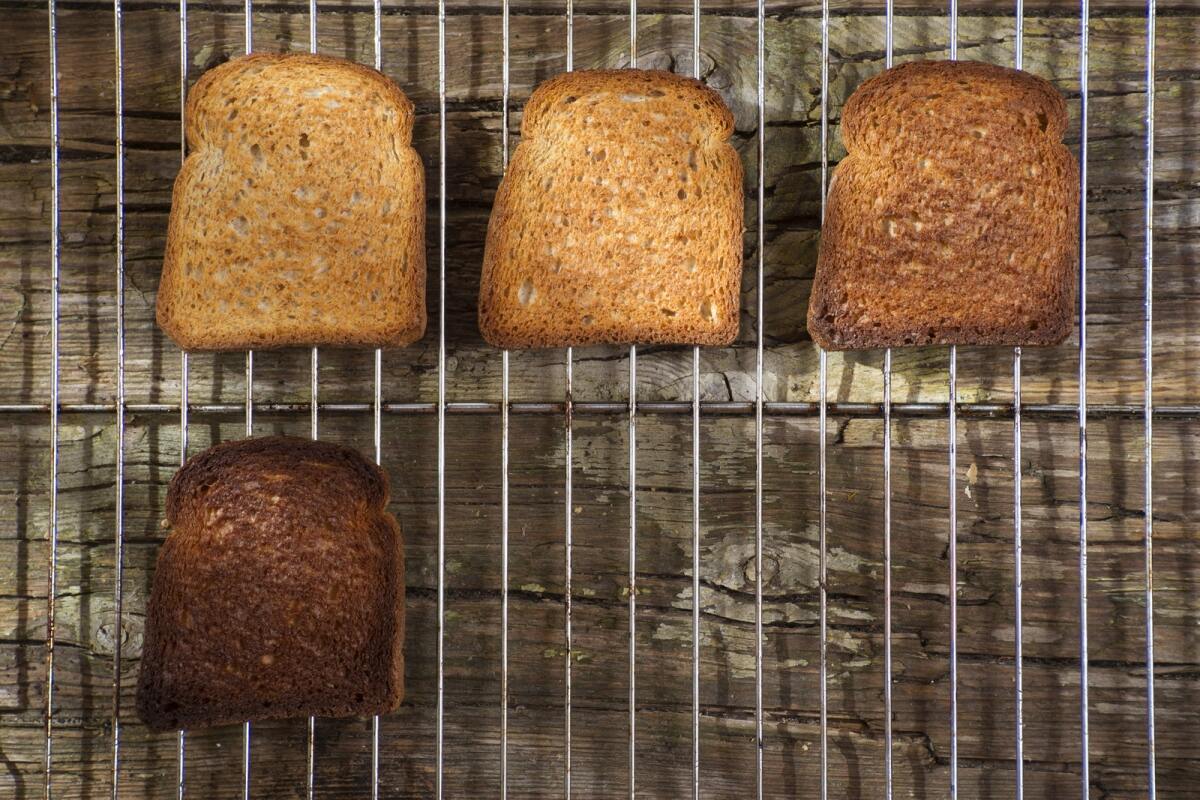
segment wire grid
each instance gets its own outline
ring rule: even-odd
[[[763,797],[763,704],[762,680],[763,415],[816,415],[819,420],[820,799],[828,798],[828,625],[826,447],[828,414],[883,416],[884,792],[892,798],[891,416],[947,416],[949,434],[950,797],[958,798],[956,421],[959,415],[1011,417],[1013,422],[1015,797],[1023,798],[1022,572],[1021,427],[1023,417],[1059,417],[1075,412],[1079,433],[1079,631],[1081,797],[1089,797],[1087,632],[1087,418],[1094,413],[1136,415],[1139,410],[1144,426],[1145,679],[1148,797],[1155,798],[1152,428],[1155,416],[1195,416],[1200,406],[1155,406],[1152,393],[1153,355],[1155,0],[1146,5],[1143,405],[1090,407],[1087,399],[1087,263],[1086,264],[1089,0],[1080,0],[1079,398],[1076,406],[1021,404],[1021,348],[1014,348],[1012,405],[976,403],[959,408],[956,385],[957,348],[949,347],[949,403],[892,403],[890,349],[884,355],[882,404],[828,403],[826,352],[820,352],[818,403],[766,402],[763,391],[766,0],[757,0],[757,329],[754,403],[704,402],[700,399],[700,347],[693,347],[691,402],[638,403],[636,347],[629,348],[628,797],[636,798],[636,424],[639,413],[690,414],[692,423],[692,797],[701,797],[700,671],[699,672],[701,548],[700,419],[703,411],[723,414],[755,414],[755,797]],[[375,459],[382,459],[382,413],[437,413],[437,625],[436,796],[443,797],[444,641],[445,640],[445,426],[447,413],[498,413],[501,418],[501,549],[502,551],[500,797],[508,797],[508,709],[509,424],[511,413],[564,414],[565,447],[564,796],[571,797],[572,417],[577,413],[611,414],[622,407],[617,403],[577,402],[573,396],[573,349],[565,350],[566,393],[562,403],[512,403],[509,396],[509,351],[503,351],[500,402],[446,402],[446,0],[438,0],[438,403],[383,403],[381,350],[375,349],[373,403],[337,403],[324,406],[328,411],[372,411]],[[188,412],[213,414],[243,412],[247,437],[253,435],[253,352],[246,351],[245,406],[191,405],[188,400],[188,353],[181,353],[180,404],[126,404],[124,391],[124,104],[121,0],[112,0],[115,47],[116,289],[117,319],[116,404],[60,404],[60,137],[56,0],[47,0],[51,128],[51,373],[49,404],[2,404],[0,411],[48,412],[51,432],[47,632],[44,699],[44,798],[52,797],[55,622],[57,596],[59,417],[63,411],[112,411],[116,417],[116,558],[113,593],[118,622],[122,612],[125,414],[135,412],[179,412],[181,464],[188,452]],[[822,0],[820,93],[821,220],[829,178],[829,0]],[[111,797],[120,794],[121,646],[113,654],[113,699],[111,708]],[[502,0],[502,165],[509,157],[509,0]],[[186,157],[187,0],[179,0],[181,158]],[[310,436],[319,437],[319,350],[310,351]],[[694,77],[700,78],[702,22],[700,0],[693,0],[692,64]],[[251,797],[251,723],[243,723],[242,796]],[[379,797],[379,717],[373,718],[371,747],[371,798]],[[308,718],[306,796],[314,797],[315,720]],[[1023,68],[1024,0],[1015,0],[1015,68]],[[574,69],[574,0],[565,0],[567,71]],[[374,68],[382,68],[381,0],[373,0]],[[885,65],[893,65],[894,0],[885,2]],[[629,0],[629,66],[637,67],[637,0]],[[186,737],[177,733],[177,797],[185,797]],[[957,58],[958,0],[948,0],[949,57]],[[309,52],[318,53],[317,0],[308,0]],[[253,0],[244,0],[245,53],[253,50]],[[294,404],[266,404],[273,411],[300,411]]]

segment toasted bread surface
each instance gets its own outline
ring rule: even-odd
[[[417,340],[425,329],[424,176],[421,161],[410,145],[414,107],[397,86],[379,72],[343,59],[305,54],[256,54],[232,60],[206,72],[189,93],[186,130],[190,152],[175,182],[157,310],[158,324],[185,350],[220,350],[308,345],[399,346]]]
[[[928,344],[1050,345],[1068,337],[1074,321],[1078,248],[1078,166],[1061,140],[1068,122],[1063,98],[1048,82],[1024,72],[981,63],[920,61],[904,64],[866,81],[848,100],[842,116],[842,132],[848,155],[837,166],[829,190],[819,258],[808,314],[809,334],[825,349],[838,350]]]
[[[478,320],[486,341],[501,347],[543,347],[605,343],[661,343],[728,344],[737,335],[742,261],[743,204],[741,163],[729,142],[734,117],[717,94],[703,84],[665,71],[624,70],[566,72],[538,86],[526,106],[519,143],[496,198],[486,239]]]
[[[388,486],[386,473],[349,447],[283,436],[222,443],[189,459],[170,483],[167,500],[169,533],[159,553],[147,615],[137,698],[138,716],[157,731],[280,717],[374,715],[394,710],[403,696],[404,560],[400,528],[387,510]]]

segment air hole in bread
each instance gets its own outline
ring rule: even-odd
[[[678,190],[677,195],[678,199],[682,201],[687,199],[687,191],[682,188]]]
[[[678,313],[673,309],[664,307],[660,309],[663,315],[668,318],[674,318]]]
[[[928,169],[931,165],[930,159],[924,157],[919,159],[917,165],[919,169],[924,170]]]
[[[1027,176],[1032,178],[1037,177],[1040,173],[1040,167],[1036,164],[1027,165],[1026,170]]]
[[[715,304],[711,300],[707,300],[701,303],[699,311],[701,318],[709,322],[715,322],[717,319],[717,312]]]
[[[549,175],[543,182],[543,186],[544,190],[548,190],[552,188],[553,182],[553,177]]]
[[[250,152],[256,167],[260,167],[264,165],[265,161],[265,158],[259,145],[256,143],[251,145]]]
[[[604,149],[600,149],[592,155],[592,160],[596,162],[603,162],[606,158],[606,152]]]
[[[536,298],[537,293],[536,289],[531,281],[527,279],[522,282],[518,290],[518,301],[523,306],[528,306],[532,304]]]
[[[1042,132],[1046,132],[1048,125],[1048,118],[1045,112],[1039,111],[1036,116],[1038,121],[1039,127]]]
[[[237,216],[229,222],[230,227],[240,236],[245,236],[248,232],[249,227],[248,220],[243,216]]]
[[[685,263],[685,267],[688,273],[693,274],[697,273],[698,267],[697,262],[695,258],[689,258]]]
[[[231,111],[227,117],[228,121],[232,121],[236,119],[239,113],[239,109],[236,108]]]
[[[986,131],[981,128],[974,128],[971,132],[973,137],[977,139],[982,139],[986,135]]]
[[[391,213],[391,200],[385,200],[381,208],[381,213],[384,217]]]
[[[666,93],[660,89],[655,88],[647,92],[649,97],[663,97]]]
[[[573,96],[568,96],[562,100],[563,104],[571,104],[577,101],[578,97],[571,95]]]
[[[590,315],[584,315],[581,319],[582,324],[586,326],[591,326],[594,322],[594,318]]]
[[[899,225],[896,219],[890,216],[886,216],[881,219],[880,224],[881,230],[888,236],[894,238],[898,235],[899,229]]]
[[[318,207],[314,209],[314,216],[319,219],[323,219],[327,214],[326,210],[322,207]]]
[[[644,95],[629,93],[623,93],[620,97],[621,100],[625,102],[633,102],[638,103],[646,101],[648,98]]]
[[[690,149],[688,155],[688,159],[687,164],[688,168],[695,172],[698,168],[697,149]]]
[[[939,93],[933,93],[926,96],[925,100],[934,100],[939,99],[942,95]]]

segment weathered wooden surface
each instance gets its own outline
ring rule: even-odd
[[[129,712],[165,485],[179,461],[177,415],[131,415],[126,446],[124,619],[113,607],[115,430],[113,414],[65,414],[61,433],[55,741],[56,795],[91,798],[109,794],[113,643],[123,643],[121,797],[174,796],[175,737],[148,735]],[[1094,3],[1091,50],[1089,257],[1089,398],[1096,403],[1141,403],[1144,24],[1137,2]],[[113,403],[116,346],[112,14],[107,4],[77,3],[59,9],[62,154],[62,401]],[[949,793],[946,420],[897,420],[893,456],[895,748],[897,796],[944,797]],[[499,431],[494,417],[451,416],[447,431],[446,796],[496,796],[499,773]],[[764,678],[766,795],[813,796],[818,782],[817,421],[769,418],[765,435]],[[1134,418],[1092,422],[1089,482],[1092,796],[1145,796],[1141,424]],[[1012,796],[1012,422],[970,418],[959,425],[960,781],[964,797]],[[573,767],[576,797],[624,794],[626,733],[627,440],[622,418],[580,416],[575,422]],[[1071,419],[1026,420],[1024,437],[1026,788],[1034,798],[1078,793],[1077,428]],[[647,415],[639,425],[638,777],[642,797],[681,797],[690,793],[691,420]],[[563,459],[561,418],[514,415],[511,440],[510,789],[515,796],[562,796]],[[780,401],[817,399],[817,356],[803,329],[819,221],[819,3],[772,3],[767,28],[766,396]],[[882,795],[881,421],[834,417],[829,423],[830,771],[833,796]],[[702,784],[706,797],[745,796],[754,789],[754,419],[744,416],[703,419]],[[50,393],[48,62],[45,9],[33,3],[0,8],[0,403],[45,403]],[[127,401],[174,403],[179,397],[179,354],[152,324],[171,182],[179,163],[178,15],[161,4],[132,0],[125,9]],[[482,236],[500,169],[500,6],[454,3],[448,20],[447,386],[451,400],[499,399],[500,354],[482,345],[473,320]],[[0,414],[0,566],[0,794],[40,797],[48,513],[49,429],[45,413]],[[1199,403],[1197,301],[1197,62],[1200,14],[1174,3],[1159,18],[1155,393],[1161,405]],[[1194,557],[1200,441],[1194,419],[1167,419],[1154,432],[1159,796],[1189,798],[1200,775],[1200,713],[1193,702],[1200,673],[1200,565]],[[384,415],[383,446],[409,548],[408,700],[383,726],[381,778],[385,797],[431,796],[436,665],[436,422],[431,416]],[[705,3],[701,67],[734,108],[747,178],[747,258],[742,335],[737,346],[702,353],[706,400],[754,398],[755,18],[744,3]],[[419,104],[418,146],[437,187],[436,19],[428,2],[383,17],[384,67]],[[534,84],[564,68],[562,3],[515,3],[512,21],[512,129]],[[841,155],[837,112],[850,89],[883,67],[883,20],[840,2],[831,25],[831,157]],[[1025,64],[1067,92],[1078,127],[1078,20],[1073,2],[1028,4]],[[370,777],[369,723],[318,722],[316,786],[321,797],[362,797]],[[304,724],[300,720],[255,728],[252,785],[255,796],[304,796]],[[188,737],[189,796],[240,796],[240,728]],[[690,2],[642,6],[639,61],[691,71]],[[625,3],[578,3],[575,66],[619,65],[628,59]],[[189,12],[189,76],[242,49],[241,3],[210,3]],[[421,344],[385,354],[386,400],[436,400],[437,314]],[[1025,402],[1076,402],[1077,339],[1058,348],[1025,354]],[[959,353],[960,402],[1010,400],[1010,351],[966,348]],[[321,51],[372,60],[370,4],[356,0],[321,11]],[[993,4],[962,4],[990,12],[960,20],[960,55],[1011,64],[1014,22]],[[895,400],[946,400],[946,349],[896,352]],[[627,396],[625,351],[598,347],[577,352],[576,399],[621,400]],[[641,351],[638,394],[644,400],[690,398],[690,354],[671,348]],[[256,400],[307,402],[308,354],[288,351],[256,358]],[[327,402],[371,400],[370,354],[323,351],[320,396]],[[559,400],[564,390],[561,350],[512,355],[513,400]],[[193,402],[242,402],[242,356],[193,356],[189,387]],[[830,356],[830,399],[879,401],[881,353]],[[897,59],[945,55],[945,9],[928,4],[896,21]],[[306,48],[307,19],[296,7],[255,4],[256,49]],[[327,413],[322,435],[371,450],[371,416]],[[240,418],[193,416],[190,447],[243,434]],[[308,415],[257,415],[257,430],[308,434]]]

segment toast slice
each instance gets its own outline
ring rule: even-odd
[[[202,727],[249,720],[301,716],[363,716],[386,713],[398,705],[403,696],[404,560],[400,529],[386,509],[389,487],[385,472],[350,448],[304,439],[273,437],[223,443],[191,458],[173,478],[167,495],[167,520],[171,529],[159,553],[148,609],[137,695],[138,716],[155,731]]]
[[[550,347],[604,343],[729,344],[737,335],[742,261],[743,205],[741,163],[729,142],[734,118],[719,96],[700,82],[665,71],[624,70],[566,72],[537,87],[525,108],[521,139],[499,189],[489,223],[481,281],[479,325],[486,341],[504,348]]]
[[[231,60],[205,73],[188,95],[187,138],[191,151],[175,182],[157,310],[158,325],[184,350],[218,350],[327,345],[372,347],[405,345],[421,337],[425,327],[424,173],[420,158],[410,146],[414,107],[399,88],[379,72],[346,60],[305,54],[257,54]]]
[[[1049,82],[1026,73],[982,63],[921,61],[898,66],[865,82],[845,104],[841,128],[848,154],[837,167],[830,185],[822,241],[808,314],[808,331],[823,349],[838,350],[932,344],[1053,345],[1069,336],[1075,315],[1079,189],[1077,162],[1061,141],[1068,124],[1064,100]]]

